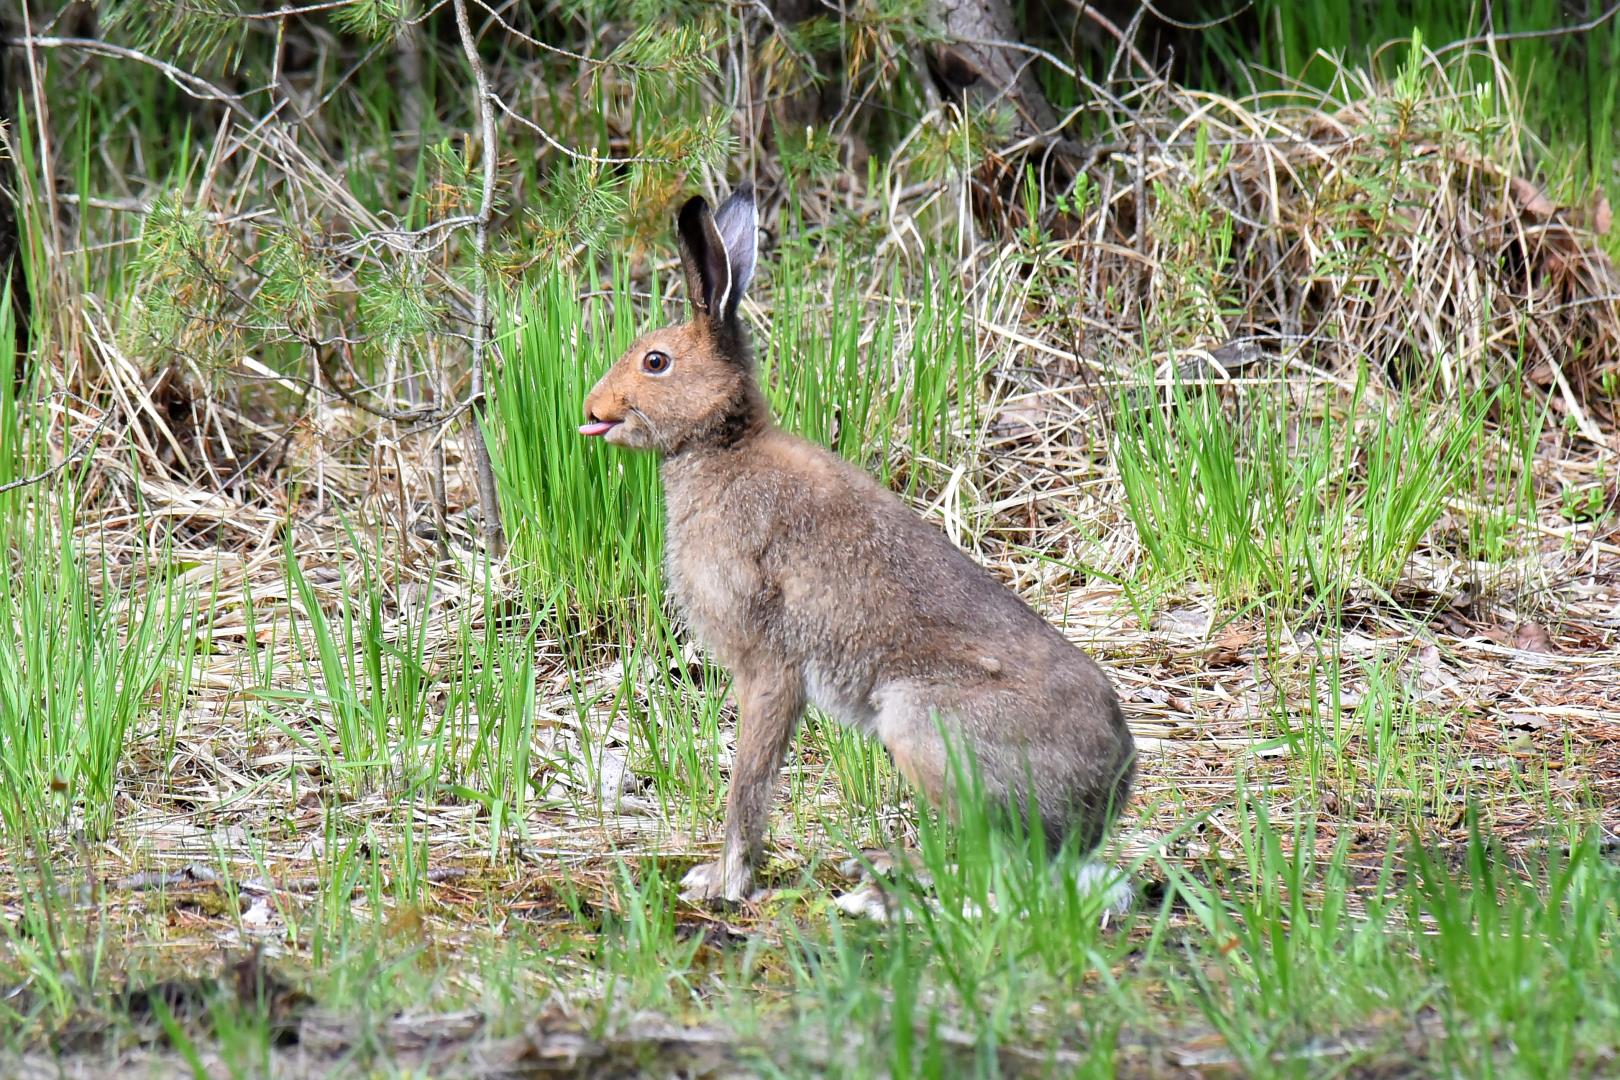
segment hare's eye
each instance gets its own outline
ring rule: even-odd
[[[650,351],[643,357],[642,366],[644,371],[650,374],[657,375],[667,374],[672,366],[672,360],[669,355],[661,351]]]

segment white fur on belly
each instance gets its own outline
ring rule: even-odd
[[[870,735],[875,733],[876,713],[869,699],[851,687],[841,685],[815,664],[806,664],[804,675],[806,691],[811,703],[844,726]]]

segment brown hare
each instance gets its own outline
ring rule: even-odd
[[[686,201],[676,221],[693,319],[640,337],[589,392],[581,434],[662,455],[661,477],[667,505],[666,555],[669,590],[699,639],[731,673],[740,716],[721,859],[694,868],[682,882],[687,897],[738,901],[749,892],[780,767],[807,702],[881,741],[908,780],[936,802],[952,805],[948,745],[971,752],[990,809],[1021,814],[1033,802],[1051,847],[1073,836],[1083,851],[1094,847],[1130,792],[1135,750],[1114,690],[1097,664],[890,492],[845,459],[776,427],[756,377],[739,305],[756,268],[756,210],[752,189],[744,183],[713,214],[702,196]]]

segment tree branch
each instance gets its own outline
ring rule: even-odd
[[[475,273],[473,285],[473,314],[470,400],[472,404],[474,436],[472,448],[481,510],[481,528],[487,546],[492,554],[499,555],[505,545],[497,493],[483,423],[485,404],[485,361],[488,309],[488,291],[484,265],[495,189],[498,154],[493,98],[469,23],[465,0],[453,0],[453,8],[463,50],[474,76],[477,110],[481,128],[482,190],[474,225]]]
[[[58,463],[38,473],[0,485],[0,494],[43,482],[54,477],[86,454],[108,422],[113,410],[109,408],[104,410],[94,429],[87,435]]]

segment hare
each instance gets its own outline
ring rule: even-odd
[[[1128,795],[1134,773],[1134,746],[1111,683],[1098,665],[902,501],[851,463],[776,426],[754,372],[748,336],[737,311],[756,267],[756,207],[751,186],[743,183],[714,213],[700,195],[679,210],[677,225],[693,319],[640,337],[588,393],[580,434],[659,454],[667,513],[666,570],[671,595],[699,639],[731,674],[740,715],[721,859],[692,869],[681,882],[687,898],[735,902],[747,896],[762,849],[771,798],[790,740],[808,702],[883,743],[907,781],[947,809],[953,806],[950,759],[969,750],[980,774],[975,790],[998,811],[1022,815],[1032,803],[1053,849],[1072,835],[1084,851],[1094,847]]]

